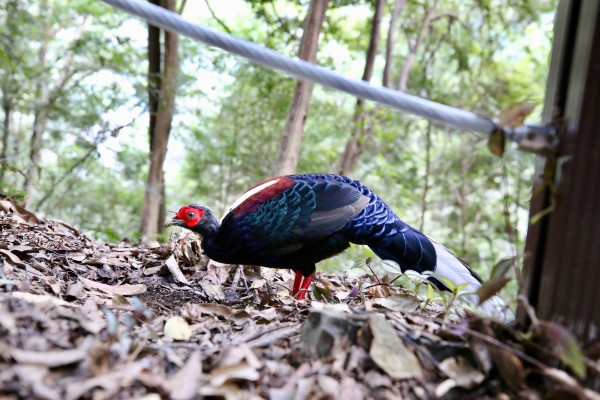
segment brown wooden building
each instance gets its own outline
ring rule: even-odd
[[[561,0],[555,23],[555,35],[544,112],[544,123],[564,122],[557,158],[539,159],[536,185],[542,183],[544,166],[556,162],[556,168],[546,168],[546,179],[555,186],[555,194],[548,184],[545,192],[532,198],[531,215],[535,215],[555,203],[555,208],[551,213],[529,229],[526,245],[525,271],[525,293],[541,318],[555,320],[569,327],[585,345],[597,342],[600,328],[600,0]],[[520,317],[524,319],[524,312],[519,312]]]

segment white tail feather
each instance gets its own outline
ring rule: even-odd
[[[481,285],[481,283],[461,261],[451,252],[442,245],[428,237],[436,250],[437,261],[434,273],[447,279],[457,286],[467,283],[463,290],[470,292],[477,292]],[[502,299],[496,296],[491,297],[482,304],[479,304],[479,297],[474,294],[462,296],[461,298],[475,305],[484,313],[490,317],[504,321],[514,319],[514,315]]]

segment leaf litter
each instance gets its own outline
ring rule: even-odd
[[[140,398],[283,399],[343,398],[347,400],[368,398],[385,399],[475,399],[548,398],[599,399],[600,351],[582,352],[571,334],[557,323],[541,321],[528,333],[465,311],[460,318],[443,317],[444,307],[418,299],[414,294],[385,284],[371,274],[358,277],[341,274],[319,274],[311,300],[298,302],[288,295],[294,276],[289,271],[224,265],[210,261],[200,251],[200,238],[187,233],[174,235],[169,245],[138,245],[97,242],[62,221],[46,221],[5,197],[0,200],[0,399],[38,398],[43,399],[121,399]],[[493,295],[495,289],[489,286],[487,295]]]

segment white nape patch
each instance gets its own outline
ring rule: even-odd
[[[231,211],[237,207],[253,195],[259,192],[265,188],[277,183],[281,179],[272,179],[247,191],[230,206],[228,210],[225,214],[226,215]]]

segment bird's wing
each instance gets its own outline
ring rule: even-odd
[[[339,181],[315,178],[308,179],[294,179],[287,177],[280,177],[260,184],[243,195],[224,218],[222,229],[231,231],[242,232],[240,239],[260,244],[261,249],[271,248],[275,251],[296,251],[305,243],[313,242],[326,237],[340,230],[367,206],[369,199],[353,186]]]

